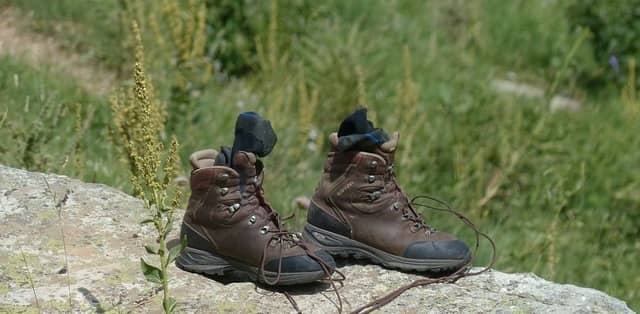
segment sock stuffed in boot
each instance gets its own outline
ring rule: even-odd
[[[239,172],[240,176],[240,187],[241,191],[245,191],[247,177],[242,169],[236,169],[233,164],[234,157],[237,152],[242,151],[253,153],[260,157],[265,157],[271,152],[277,141],[277,137],[269,121],[260,117],[257,113],[251,112],[246,112],[239,115],[236,122],[234,143],[232,147],[222,146],[217,156],[214,164],[233,168]]]
[[[362,108],[355,111],[342,121],[338,133],[339,140],[337,147],[339,151],[359,150],[366,151],[371,151],[381,144],[389,140],[389,135],[381,129],[374,127],[372,122],[367,119],[367,109]]]

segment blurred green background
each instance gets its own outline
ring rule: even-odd
[[[597,288],[628,302],[633,310],[640,311],[640,255],[640,104],[635,61],[640,57],[640,1],[479,0],[469,1],[330,0],[326,1],[182,0],[0,0],[0,39],[15,44],[0,46],[0,163],[29,170],[62,173],[87,181],[104,183],[131,192],[130,174],[118,140],[108,99],[120,88],[131,86],[134,61],[132,21],[140,23],[147,69],[158,101],[167,111],[164,140],[175,134],[181,145],[182,173],[188,177],[188,155],[195,150],[232,144],[234,120],[241,111],[255,111],[271,119],[280,139],[273,153],[264,160],[267,170],[265,187],[271,203],[285,215],[295,212],[294,197],[313,193],[327,149],[327,134],[336,130],[343,117],[360,105],[369,107],[372,120],[385,130],[402,132],[397,164],[399,180],[410,195],[429,194],[445,200],[472,217],[498,244],[498,270],[510,272],[533,272],[549,280]],[[424,212],[429,224],[472,238],[457,219],[438,213]],[[482,244],[478,266],[488,260],[488,245]],[[299,212],[292,228],[301,228],[306,214]]]

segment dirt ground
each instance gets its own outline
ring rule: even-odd
[[[91,61],[79,54],[64,50],[54,38],[42,35],[28,30],[25,21],[31,17],[11,8],[0,8],[0,56],[8,55],[24,61],[36,67],[43,67],[48,68],[62,77],[69,77],[74,80],[89,93],[99,95],[107,95],[114,86],[116,75],[99,68]]]

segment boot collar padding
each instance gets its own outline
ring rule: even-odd
[[[329,141],[332,147],[333,148],[337,147],[339,139],[338,136],[337,132],[332,132],[329,136]]]
[[[213,167],[215,162],[216,156],[218,155],[218,151],[211,149],[207,149],[203,150],[197,151],[190,155],[190,162],[193,169],[194,170],[202,168],[206,168]]]
[[[399,132],[394,132],[391,136],[391,138],[386,142],[380,145],[380,149],[385,152],[389,153],[394,152],[396,148],[399,140]],[[332,147],[333,148],[337,147],[338,142],[339,140],[338,135],[335,131],[329,135],[329,141]]]
[[[399,140],[399,132],[395,131],[392,135],[390,139],[384,143],[380,145],[380,149],[385,152],[389,153],[394,152],[396,148]]]

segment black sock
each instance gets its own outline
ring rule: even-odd
[[[214,165],[225,166],[229,166],[231,163],[232,157],[231,152],[231,148],[227,146],[221,146],[218,155],[217,155],[215,160]]]
[[[256,113],[252,112],[244,112],[239,115],[236,122],[234,143],[232,149],[232,157],[239,151],[244,151],[253,153],[260,157],[265,157],[271,152],[277,141],[277,137],[270,123],[270,121],[262,118]]]
[[[385,142],[389,140],[389,135],[381,129],[375,128],[372,122],[367,119],[367,111],[366,107],[361,109],[358,109],[342,121],[339,128],[338,135],[339,139],[337,147],[339,151],[358,150],[370,151]]]
[[[221,146],[215,161],[215,165],[232,166],[233,158],[238,151],[244,151],[253,153],[260,157],[263,157],[269,154],[275,145],[277,137],[269,121],[261,118],[258,114],[251,112],[246,112],[239,115],[236,122],[234,143],[233,147]]]

